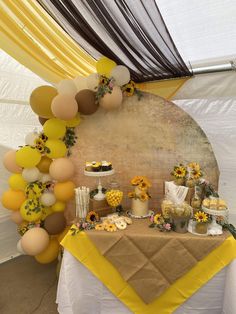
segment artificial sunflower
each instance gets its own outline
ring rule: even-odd
[[[130,82],[122,87],[122,90],[125,96],[129,96],[127,97],[133,96],[133,95],[135,91],[135,85],[134,81],[130,81]]]
[[[195,162],[192,162],[188,164],[188,167],[194,170],[199,171],[200,171],[200,165],[199,164]]]
[[[113,232],[117,231],[117,228],[115,224],[112,223],[110,224],[105,225],[105,230],[109,232]]]
[[[129,192],[128,195],[129,198],[134,198],[135,197],[135,193],[133,192]]]
[[[187,172],[186,168],[182,165],[174,167],[174,169],[172,173],[174,177],[179,178],[183,178],[185,177]]]
[[[147,198],[149,198],[147,193],[142,192],[140,195],[141,196],[139,196],[141,201],[145,201],[149,199]]]
[[[140,176],[136,176],[131,180],[131,184],[135,186],[140,184],[142,181],[142,177]]]
[[[140,190],[145,191],[146,191],[148,187],[146,182],[144,181],[142,181],[138,186]]]
[[[194,179],[198,179],[202,176],[202,172],[199,170],[193,169],[193,170],[191,174]]]
[[[143,183],[144,181],[148,188],[152,187],[151,186],[151,184],[147,177],[143,176]]]
[[[99,217],[97,213],[95,211],[92,211],[88,212],[88,213],[86,217],[86,222],[91,223],[96,223],[94,222],[99,221]]]
[[[41,133],[39,137],[39,139],[40,139],[44,142],[45,142],[49,139],[48,138],[44,133]]]
[[[195,218],[197,222],[207,222],[208,220],[208,215],[205,213],[201,211],[199,211],[194,215],[194,219]]]
[[[156,214],[153,219],[153,221],[154,223],[160,225],[158,224],[162,224],[164,221],[164,220],[161,214]]]
[[[105,229],[105,225],[103,224],[96,224],[95,226],[95,230],[100,231],[106,230]]]

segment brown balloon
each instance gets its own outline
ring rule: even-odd
[[[95,97],[96,93],[88,89],[85,89],[80,91],[76,94],[75,98],[78,105],[78,111],[82,114],[86,115],[90,115],[96,112],[98,108],[98,104],[96,104],[96,100]]]
[[[39,116],[38,119],[41,125],[43,126],[44,124],[48,119],[44,118]]]
[[[65,229],[66,225],[66,220],[63,213],[61,212],[56,212],[58,213],[54,213],[46,217],[44,224],[44,227],[46,231],[47,231],[49,235],[55,235],[60,233]]]

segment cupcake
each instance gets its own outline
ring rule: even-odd
[[[99,172],[101,169],[101,162],[92,162],[92,171],[95,172]]]
[[[101,167],[102,171],[107,171],[112,170],[112,164],[111,163],[106,161],[102,161],[101,163]]]
[[[87,171],[91,171],[89,172],[93,171],[92,166],[92,162],[86,162],[85,169]]]

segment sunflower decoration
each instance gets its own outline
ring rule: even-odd
[[[115,224],[114,223],[110,223],[110,224],[105,225],[105,230],[109,232],[113,232],[117,231],[117,228]]]
[[[172,172],[171,173],[175,178],[179,179],[181,178],[185,178],[185,177],[187,173],[187,171],[186,167],[182,164],[178,164],[180,165],[175,166]]]
[[[163,224],[164,223],[164,219],[162,215],[160,214],[156,214],[153,218],[153,222],[158,225]]]
[[[199,212],[195,213],[194,218],[197,222],[202,222],[204,223],[208,222],[209,218],[209,217],[206,213],[202,211],[197,211]]]
[[[129,192],[128,195],[129,198],[139,199],[144,202],[145,201],[146,201],[151,197],[147,190],[150,186],[151,188],[151,184],[147,177],[143,176],[136,176],[131,180],[131,184],[136,187],[134,192]]]
[[[86,222],[93,224],[99,221],[99,217],[97,213],[95,211],[92,211],[88,212],[88,213],[86,217]]]
[[[35,146],[38,151],[42,154],[47,153],[51,152],[50,151],[45,145],[46,142],[48,138],[44,133],[40,133],[39,137],[35,140]]]
[[[124,94],[124,96],[125,96],[129,97],[134,95],[135,91],[135,82],[131,80],[130,81],[130,82],[122,86],[122,90]]]
[[[199,164],[195,162],[192,162],[190,163],[186,166],[194,170],[199,171],[200,171],[200,165]]]
[[[105,76],[101,75],[100,77],[98,86],[95,98],[96,99],[96,103],[99,103],[100,99],[106,94],[108,93],[112,93],[112,92],[114,85],[114,79],[112,78],[108,78]]]
[[[198,178],[202,177],[202,173],[201,170],[199,170],[193,169],[191,173],[191,177],[194,179],[200,179]]]

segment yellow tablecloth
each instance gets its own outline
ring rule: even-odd
[[[182,277],[176,281],[157,298],[150,303],[146,304],[115,268],[99,251],[89,237],[90,231],[87,233],[81,232],[74,236],[72,236],[70,230],[62,242],[62,245],[93,273],[97,278],[103,282],[105,286],[133,312],[139,314],[153,314],[160,313],[164,314],[171,313],[180,305],[218,272],[232,261],[236,256],[236,242],[233,237],[229,237],[220,245],[209,254],[202,260],[198,262],[195,266]],[[99,232],[93,231],[93,236],[96,234],[99,239]],[[173,232],[173,237],[176,235]],[[157,232],[155,229],[153,232]]]

